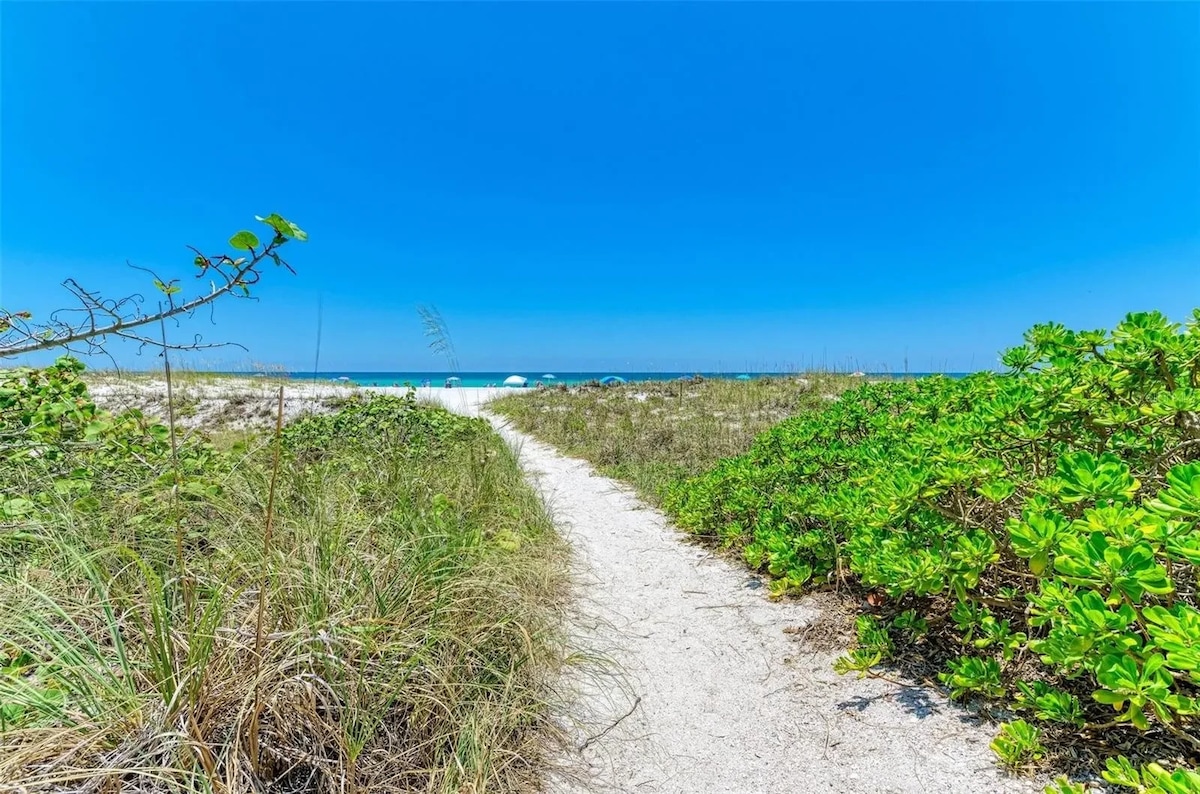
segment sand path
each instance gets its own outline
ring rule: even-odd
[[[830,664],[837,653],[813,651],[784,628],[808,626],[819,614],[812,605],[770,602],[754,577],[682,538],[657,510],[649,509],[620,484],[596,474],[586,462],[566,457],[507,426],[504,420],[481,411],[489,390],[422,390],[457,412],[485,415],[517,450],[531,482],[541,492],[558,526],[574,549],[580,605],[573,621],[583,646],[601,650],[621,665],[621,673],[572,682],[577,693],[569,717],[579,754],[563,764],[577,780],[559,776],[548,787],[555,792],[668,792],[704,794],[768,792],[977,793],[1041,791],[1031,781],[1011,779],[999,771],[987,746],[995,728],[978,725],[935,691],[834,674]]]

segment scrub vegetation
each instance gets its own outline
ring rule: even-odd
[[[513,455],[485,423],[399,397],[352,398],[336,413],[297,419],[278,434],[251,434],[221,450],[200,433],[181,434],[134,411],[109,414],[92,403],[76,362],[66,357],[50,368],[5,370],[0,384],[0,787],[20,784],[26,791],[511,791],[530,787],[553,731],[547,722],[549,684],[562,657],[557,630],[563,583],[563,551],[537,497],[525,487]]]
[[[764,377],[748,381],[695,378],[689,380],[556,389],[508,394],[489,403],[489,409],[512,420],[516,427],[594,464],[602,473],[632,483],[643,498],[658,505],[666,489],[681,479],[704,472],[723,458],[744,453],[758,434],[791,415],[823,406],[859,380],[844,375],[812,374],[805,376]]]
[[[1115,330],[1074,332],[1054,323],[1035,327],[1002,358],[1007,372],[865,384],[833,401],[798,400],[789,417],[698,476],[682,476],[701,455],[671,464],[653,490],[680,527],[740,555],[750,567],[769,576],[775,596],[829,588],[858,588],[864,593],[855,646],[837,662],[842,672],[879,676],[888,666],[940,682],[953,699],[971,701],[1004,717],[992,747],[1001,763],[1017,772],[1049,767],[1095,771],[1111,784],[1154,794],[1200,791],[1200,617],[1197,575],[1200,547],[1200,311],[1183,327],[1156,313],[1130,314]],[[616,474],[643,414],[622,407],[618,417],[588,422],[604,406],[631,404],[627,389],[595,395],[513,397],[498,406],[520,425],[595,461],[596,450],[611,450],[607,469]],[[655,416],[655,425],[688,436],[709,409],[673,423]],[[1087,786],[1062,778],[1047,791],[1083,792]],[[664,435],[649,447],[666,450],[678,442]]]

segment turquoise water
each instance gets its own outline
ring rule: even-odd
[[[468,387],[501,386],[507,377],[516,375],[526,378],[528,386],[533,387],[539,380],[548,385],[563,384],[570,385],[599,380],[608,376],[618,376],[630,382],[651,381],[667,381],[691,377],[698,374],[705,378],[736,379],[743,374],[755,378],[784,377],[782,373],[740,373],[736,372],[714,373],[668,372],[513,372],[507,371],[485,372],[372,372],[330,371],[317,373],[288,373],[293,380],[325,382],[345,378],[351,383],[362,386],[420,386],[427,380],[431,386],[443,387],[448,378],[457,377],[456,386]],[[868,377],[923,377],[934,373],[866,373]],[[935,373],[955,377],[961,377],[968,373]],[[545,378],[550,373],[555,378]]]

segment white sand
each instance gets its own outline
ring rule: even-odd
[[[671,792],[700,794],[770,792],[797,794],[812,792],[979,794],[1041,791],[1039,784],[1003,775],[987,746],[996,728],[980,725],[934,690],[837,675],[830,666],[837,653],[811,651],[783,630],[812,623],[818,611],[804,602],[771,603],[747,572],[685,541],[658,511],[646,507],[621,485],[519,433],[480,409],[497,389],[424,389],[421,394],[461,413],[486,416],[519,452],[522,463],[575,552],[580,612],[573,618],[581,646],[601,650],[621,664],[622,672],[572,683],[579,693],[568,715],[578,748],[629,712],[629,716],[562,765],[565,773],[551,780],[551,792]]]

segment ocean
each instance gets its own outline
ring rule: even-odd
[[[362,386],[421,386],[427,382],[430,386],[443,387],[448,379],[455,378],[454,386],[471,387],[501,386],[508,377],[515,375],[525,378],[530,388],[540,381],[548,385],[576,385],[615,376],[629,382],[668,381],[692,377],[697,374],[706,379],[748,379],[789,377],[789,373],[691,372],[623,372],[615,371],[593,372],[517,372],[505,371],[483,372],[373,372],[328,371],[315,373],[290,372],[287,376],[294,380],[323,382],[340,381]],[[922,377],[940,374],[950,377],[963,377],[969,373],[864,373],[866,377],[875,379],[886,378]],[[794,373],[800,377],[804,373]]]

